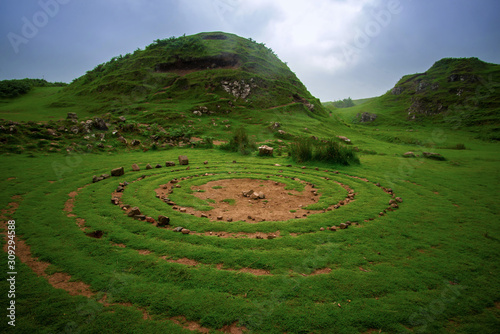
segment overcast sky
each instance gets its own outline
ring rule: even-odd
[[[348,97],[359,98],[378,96],[390,89],[403,75],[425,71],[436,61],[444,57],[476,57],[491,63],[500,63],[500,0],[0,0],[0,80],[26,77],[68,82],[115,56],[142,49],[156,39],[192,34],[208,31],[225,31],[262,42],[274,50],[308,88],[311,93],[324,102]]]

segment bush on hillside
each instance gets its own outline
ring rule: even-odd
[[[290,144],[289,154],[295,162],[300,163],[312,161],[343,165],[359,164],[360,162],[353,149],[344,146],[333,140],[323,141],[325,142],[314,141],[310,138],[301,138]]]
[[[244,155],[247,155],[256,150],[257,146],[255,142],[251,139],[249,137],[244,128],[240,127],[241,128],[236,129],[229,143],[221,145],[220,148],[223,150],[234,152],[239,152]]]
[[[67,84],[60,82],[50,83],[43,79],[25,79],[21,79],[7,80],[0,81],[0,98],[12,98],[17,97],[23,95],[27,93],[34,87],[61,87]]]

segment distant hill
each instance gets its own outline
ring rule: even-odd
[[[482,138],[500,140],[500,65],[483,62],[477,58],[445,58],[438,61],[426,72],[403,76],[386,94],[342,111],[350,113],[354,122],[361,122],[368,121],[375,125],[382,123],[387,124],[438,124],[443,127],[462,128],[479,133]],[[378,117],[369,117],[374,115]]]
[[[315,116],[327,116],[326,112],[318,99],[314,98],[287,65],[280,60],[274,52],[263,44],[231,34],[219,32],[214,32],[157,40],[143,50],[115,57],[108,62],[97,66],[81,77],[76,79],[62,92],[65,100],[71,100],[73,96],[84,96],[99,100],[101,104],[99,112],[111,111],[118,114],[129,107],[129,103],[161,103],[178,105],[182,102],[182,109],[211,113],[229,113],[237,107],[253,110],[261,110],[284,105],[294,106],[295,110]]]

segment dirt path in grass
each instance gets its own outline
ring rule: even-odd
[[[71,281],[71,276],[65,273],[59,272],[52,274],[47,274],[46,270],[50,265],[50,263],[42,261],[32,255],[30,247],[16,235],[15,239],[15,249],[17,258],[25,264],[38,276],[44,277],[54,288],[66,290],[71,296],[80,295],[90,298],[95,297],[97,293],[91,290],[90,285],[80,281]],[[22,196],[12,196],[13,202],[9,203],[7,208],[0,211],[0,227],[7,231],[8,222],[13,216],[22,201]],[[186,329],[202,333],[209,333],[210,329],[202,326],[198,323],[194,321],[189,321],[183,316],[178,316],[167,319]],[[246,327],[239,327],[236,322],[231,325],[225,326],[218,330],[224,333],[229,333],[242,334],[246,331]],[[107,302],[107,294],[97,301],[107,307],[118,305],[128,307],[134,307],[132,303],[111,303]],[[152,318],[145,309],[135,307],[136,309],[142,312],[144,321]],[[3,248],[4,252],[8,253],[8,243],[5,243]],[[70,194],[71,199],[75,198],[79,192],[74,192]],[[4,238],[8,241],[6,232]],[[82,186],[78,191],[84,188]],[[64,210],[70,212],[73,210]]]

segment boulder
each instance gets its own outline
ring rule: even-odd
[[[78,120],[78,117],[76,113],[69,112],[68,114],[67,112],[67,118],[65,119],[70,120],[76,120],[74,121]]]
[[[115,176],[115,177],[124,175],[125,174],[124,169],[124,167],[118,167],[120,168],[116,168],[111,171],[111,176]]]
[[[138,165],[137,164],[133,164],[132,166],[132,170],[135,171],[140,171],[140,169]]]
[[[351,143],[351,140],[348,138],[344,136],[337,136],[338,138],[346,143]]]
[[[438,153],[428,152],[422,152],[422,153],[425,158],[437,160],[445,160],[445,159],[442,155]]]
[[[414,158],[416,156],[414,152],[412,152],[410,151],[405,153],[404,152],[403,157],[410,158]]]
[[[266,145],[263,145],[258,148],[259,150],[259,155],[264,156],[272,156],[273,154],[273,148]]]
[[[364,112],[361,114],[358,113],[356,116],[359,120],[360,123],[370,122],[374,121],[377,117],[377,115],[375,114],[370,113],[366,112]]]
[[[94,128],[96,128],[98,130],[107,131],[108,129],[108,128],[105,122],[102,118],[95,118],[93,124]]]
[[[179,163],[181,165],[188,165],[189,163],[188,157],[182,155],[178,157]]]
[[[128,212],[128,216],[131,217],[133,217],[141,215],[141,213],[138,207],[134,207]]]
[[[158,217],[158,226],[165,226],[170,224],[170,218],[162,215],[161,215],[159,216]]]

